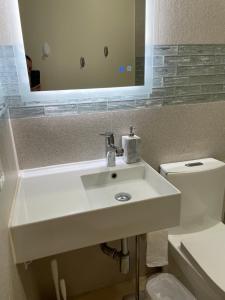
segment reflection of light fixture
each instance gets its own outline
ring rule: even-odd
[[[46,42],[45,42],[42,47],[42,58],[45,59],[49,57],[51,51],[50,48],[49,44]]]

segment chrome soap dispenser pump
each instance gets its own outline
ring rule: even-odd
[[[136,134],[134,134],[135,126],[134,128],[131,124],[129,128],[130,131],[129,136],[132,137]]]
[[[129,130],[129,134],[125,136],[122,136],[122,146],[124,150],[124,161],[128,164],[130,164],[138,162],[141,160],[140,154],[140,150],[141,138],[136,135],[135,134],[134,132],[135,128],[131,125],[130,124]]]

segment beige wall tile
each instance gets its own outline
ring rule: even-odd
[[[155,44],[197,44],[224,43],[225,41],[224,31],[225,23],[225,2],[222,0],[155,0],[156,5],[155,20]]]
[[[20,165],[22,169],[33,167],[44,166],[55,164],[65,163],[90,159],[96,159],[104,156],[104,137],[100,136],[100,133],[110,129],[110,119],[108,115],[100,113],[98,114],[91,114],[75,116],[25,119],[17,119],[13,120],[14,129],[14,134],[16,142],[17,151],[19,155]]]
[[[224,124],[225,102],[218,102],[216,103],[210,103],[190,105],[169,106],[165,107],[149,109],[144,109],[129,111],[119,111],[108,113],[104,113],[66,117],[44,118],[18,119],[12,120],[12,122],[19,162],[21,169],[32,168],[50,165],[96,159],[104,157],[104,139],[98,134],[107,129],[111,129],[115,132],[116,138],[116,142],[120,144],[120,137],[128,132],[129,125],[132,124],[136,127],[137,134],[142,138],[142,157],[154,167],[157,169],[161,163],[210,156],[221,158],[225,158],[225,128]]]

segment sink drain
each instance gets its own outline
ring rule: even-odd
[[[117,201],[124,202],[131,200],[131,198],[132,198],[130,194],[126,193],[119,193],[115,195],[115,198]]]

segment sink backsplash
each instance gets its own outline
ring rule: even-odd
[[[116,138],[116,144],[119,145],[121,135],[127,134],[127,129],[131,123],[136,129],[137,135],[142,138],[141,155],[150,165],[157,169],[160,163],[162,163],[214,156],[218,159],[224,159],[225,139],[224,140],[225,132],[224,120],[225,110],[225,102],[218,102],[214,103],[206,103],[191,105],[187,105],[167,106],[158,108],[108,112],[92,114],[84,114],[75,116],[30,118],[17,118],[12,120],[12,124],[20,167],[22,169],[32,168],[56,164],[103,158],[105,154],[104,138],[98,134],[106,130],[113,130]]]

